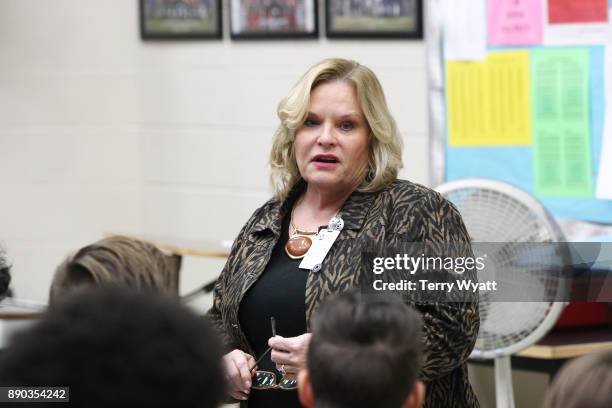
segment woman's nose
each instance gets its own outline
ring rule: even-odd
[[[324,125],[321,129],[321,133],[320,133],[318,138],[317,143],[321,145],[326,146],[334,145],[336,142],[335,137],[333,134],[333,127],[328,125]]]

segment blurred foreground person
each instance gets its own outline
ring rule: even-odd
[[[178,269],[172,258],[164,254],[152,244],[122,236],[113,236],[98,241],[82,248],[66,259],[56,270],[51,286],[49,303],[53,305],[64,298],[71,292],[83,288],[98,286],[117,286],[133,288],[139,291],[178,295]]]
[[[314,317],[312,335],[307,358],[307,368],[301,371],[298,378],[300,402],[307,408],[370,408],[374,407],[397,408],[418,408],[423,404],[425,390],[423,383],[416,379],[422,361],[422,323],[419,315],[398,298],[387,296],[375,296],[363,297],[357,292],[348,292],[326,302]]]
[[[11,279],[10,270],[11,267],[6,259],[4,252],[0,248],[0,300],[7,296],[9,293],[9,287]]]
[[[0,357],[0,385],[13,387],[40,386],[69,386],[70,407],[111,407],[120,406],[143,407],[217,407],[225,394],[225,384],[221,363],[221,347],[214,331],[205,320],[197,316],[173,299],[120,288],[97,288],[77,293],[48,311],[37,324],[15,336]]]
[[[612,408],[612,349],[601,352],[590,354],[573,360],[565,364],[554,380],[548,393],[545,405],[546,408]]]

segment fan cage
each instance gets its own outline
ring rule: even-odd
[[[473,242],[502,243],[563,243],[565,239],[558,225],[542,204],[526,192],[506,183],[489,179],[475,178],[448,182],[435,189],[458,208]],[[486,359],[514,354],[535,343],[552,328],[565,306],[565,302],[491,302],[488,295],[481,295],[479,302],[481,326],[471,358]],[[533,279],[533,284],[541,286],[551,298],[556,298],[554,294],[561,290],[558,281],[529,273],[530,269],[537,272],[538,266],[537,260],[531,260],[530,267],[520,266],[527,279]],[[518,271],[515,260],[517,254],[511,252],[516,246],[502,247],[495,256],[501,269],[515,267],[514,272]],[[561,251],[552,255],[565,266],[569,261],[568,249],[563,246]],[[479,276],[479,280],[484,281],[483,276]]]

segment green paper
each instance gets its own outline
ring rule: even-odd
[[[589,55],[587,49],[565,48],[549,50],[533,50],[531,68],[534,165],[534,188],[536,195],[543,197],[592,197],[593,193],[592,187],[589,108]]]

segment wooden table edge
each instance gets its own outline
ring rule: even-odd
[[[163,251],[168,252],[173,255],[185,256],[206,257],[227,258],[230,252],[229,249],[227,251],[221,250],[211,250],[201,249],[203,250],[183,247],[166,243],[134,234],[118,233],[106,232],[102,235],[106,237],[117,236],[117,235],[135,239],[151,244]]]
[[[612,341],[607,342],[601,342],[578,344],[572,344],[555,346],[539,345],[534,345],[516,354],[515,356],[544,359],[566,359],[581,356],[589,353],[612,349]]]

